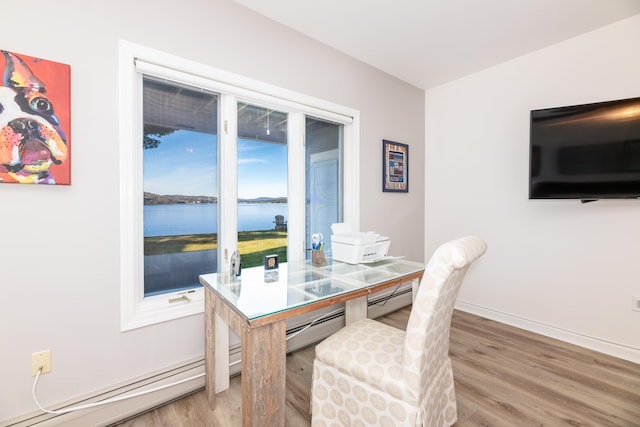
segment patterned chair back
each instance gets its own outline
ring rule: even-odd
[[[409,394],[418,401],[422,401],[442,369],[450,368],[449,351],[449,338],[451,319],[457,295],[470,264],[486,252],[487,246],[483,240],[474,236],[467,236],[445,243],[436,250],[426,266],[425,272],[413,304],[406,331],[403,353],[403,365],[405,381],[409,387]]]

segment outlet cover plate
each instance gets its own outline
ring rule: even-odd
[[[41,374],[47,373],[51,371],[51,350],[44,350],[42,351],[32,353],[32,361],[31,365],[32,377],[36,377],[41,366],[42,370]]]

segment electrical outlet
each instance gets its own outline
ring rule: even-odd
[[[51,371],[51,350],[44,350],[38,352],[32,353],[31,366],[32,373],[32,377],[35,377],[38,373],[41,367],[42,369],[41,374],[47,373]]]
[[[640,296],[633,296],[633,301],[632,310],[640,312]]]

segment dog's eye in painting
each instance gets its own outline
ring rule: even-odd
[[[53,114],[53,107],[51,103],[46,99],[41,97],[37,97],[37,98],[32,99],[30,104],[33,109],[38,112],[41,113]]]

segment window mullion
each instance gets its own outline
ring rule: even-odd
[[[237,119],[237,97],[229,95],[220,94],[220,122],[219,142],[218,183],[219,187],[218,204],[219,223],[218,232],[218,272],[229,272],[229,262],[231,255],[237,248]]]
[[[300,219],[305,219],[305,160],[304,137],[304,114],[297,112],[290,112],[288,115],[287,129],[288,139],[288,193],[287,197],[288,207],[288,216],[290,220],[288,224],[288,251],[287,260],[292,261],[305,260],[305,225],[306,221]]]

